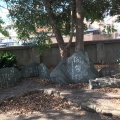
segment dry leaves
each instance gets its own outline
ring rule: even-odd
[[[95,89],[93,90],[99,92],[112,93],[116,93],[120,91],[120,88],[111,88],[108,87],[104,88]]]
[[[23,114],[31,112],[31,113],[35,111],[40,111],[40,112],[45,110],[52,109],[59,110],[63,108],[69,108],[70,106],[67,101],[57,97],[48,95],[44,93],[41,91],[34,91],[36,92],[31,92],[23,95],[19,97],[12,98],[3,102],[0,107],[0,113],[9,111],[13,111],[18,113],[22,113]]]
[[[102,115],[101,116],[102,120],[120,120],[120,118],[116,117],[109,117]]]
[[[49,79],[37,78],[28,78],[25,80],[34,80],[34,82],[36,82],[40,84],[47,85],[47,84],[51,84],[51,81]]]
[[[56,88],[69,88],[67,89],[72,88],[70,89],[74,88],[73,89],[75,88],[82,89],[86,90],[89,89],[89,83],[82,83],[70,84],[66,85],[56,84],[52,84],[50,80],[49,79],[35,78],[28,78],[28,80],[33,80],[38,83],[42,85],[42,84],[45,85],[49,85],[47,84],[51,85]],[[107,88],[101,88],[95,89],[93,90],[99,92],[112,93],[116,93],[120,92],[120,88],[113,88],[105,87]]]

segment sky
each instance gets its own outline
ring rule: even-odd
[[[4,25],[9,25],[10,21],[11,20],[7,18],[8,13],[9,13],[7,9],[4,9],[7,8],[5,2],[3,2],[0,0],[0,6],[6,7],[5,8],[0,7],[0,16],[3,20],[5,23]],[[8,31],[11,37],[12,36],[16,36],[16,33],[14,29],[9,29]],[[4,37],[1,33],[0,36],[0,37]],[[7,39],[6,38],[6,40],[7,40]]]
[[[8,16],[8,10],[6,8],[5,10],[6,6],[5,2],[4,2],[0,0],[0,6],[1,6],[5,7],[5,8],[0,7],[0,16],[3,20],[4,22],[8,21],[7,14]]]

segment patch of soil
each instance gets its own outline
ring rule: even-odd
[[[6,100],[1,104],[0,109],[0,114],[4,113],[9,112],[12,114],[16,114],[18,115],[25,114],[23,115],[28,114],[32,114],[34,112],[43,112],[47,110],[53,110],[58,111],[64,109],[71,109],[75,111],[79,111],[81,110],[80,107],[72,106],[70,105],[66,99],[62,99],[58,97],[53,96],[45,94],[45,93],[42,92],[44,91],[33,91],[35,92],[30,92],[26,94]],[[103,120],[120,120],[115,117],[111,117],[102,115],[100,115],[102,119]],[[90,114],[89,112],[88,114]]]
[[[104,88],[95,89],[93,90],[99,92],[112,93],[116,93],[120,92],[120,88],[111,88],[108,87]]]
[[[13,111],[15,113],[25,114],[31,112],[31,113],[35,111],[43,112],[43,111],[51,109],[55,110],[59,110],[65,108],[70,108],[70,106],[67,100],[59,98],[59,97],[54,96],[45,94],[45,93],[42,92],[44,91],[33,91],[35,92],[30,92],[26,94],[6,100],[1,104],[0,109],[0,113],[4,112]]]
[[[102,120],[120,120],[120,118],[116,117],[109,117],[102,115],[101,116]]]
[[[49,85],[49,84],[55,87],[56,88],[60,88],[67,89],[65,88],[71,89],[75,89],[73,88],[77,89],[76,88],[85,90],[89,89],[89,84],[87,83],[82,83],[70,84],[66,85],[56,84],[52,84],[50,80],[46,79],[36,78],[30,78],[27,80],[33,80],[38,83],[41,84],[45,85]],[[112,93],[116,93],[120,92],[120,88],[111,88],[108,87],[104,88],[95,89],[93,90],[99,92]]]
[[[51,85],[52,84],[51,80],[47,79],[39,78],[34,77],[36,78],[29,78],[23,79],[23,81],[26,80],[33,80],[35,82],[40,83],[38,84],[49,85],[47,84]]]
[[[69,102],[65,99],[63,99],[59,97],[52,95],[48,95],[46,94],[42,91],[33,91],[35,92],[30,92],[26,94],[23,94],[20,96],[8,99],[9,100],[4,100],[4,101],[0,106],[0,114],[8,112],[11,112],[11,114],[18,114],[16,115],[32,113],[37,111],[39,112],[43,112],[49,110],[53,110],[58,111],[64,109],[71,109],[79,111],[82,109],[79,107],[74,106],[69,104]],[[87,83],[83,84],[77,84],[61,85],[53,85],[50,81],[50,80],[45,79],[33,78],[29,78],[40,84],[50,84],[54,86],[55,87],[60,88],[75,88],[77,87],[81,89],[85,89],[89,86],[88,85]],[[110,117],[112,118],[102,115],[101,114],[102,120],[120,120],[116,118],[114,117]],[[119,100],[115,101],[118,102],[118,101]]]

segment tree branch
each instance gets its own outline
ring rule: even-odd
[[[0,6],[1,7],[5,9],[9,9],[1,5]]]
[[[71,28],[70,32],[71,30],[70,35],[69,41],[66,47],[67,48],[69,48],[72,42],[74,31],[74,19],[73,21],[74,17],[74,6],[72,4],[71,13],[71,17],[70,30]]]

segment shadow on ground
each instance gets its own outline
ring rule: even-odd
[[[47,111],[40,113],[42,112],[37,111],[32,114],[20,115],[15,115],[17,114],[11,115],[13,114],[9,113],[10,111],[4,114],[0,114],[0,120],[100,120],[101,118],[100,114],[96,113],[96,111],[100,113],[112,113],[110,114],[106,114],[110,117],[112,117],[108,115],[114,114],[112,115],[120,116],[120,105],[118,102],[117,104],[114,102],[112,100],[120,98],[120,94],[114,93],[105,93],[99,92],[92,90],[82,90],[78,88],[58,88],[51,84],[44,85],[38,83],[33,80],[26,80],[14,87],[0,90],[0,103],[1,103],[5,100],[13,97],[18,96],[24,93],[27,93],[31,91],[40,90],[44,90],[46,93],[51,94],[55,93],[53,94],[60,96],[60,97],[68,100],[72,105],[83,109],[77,109],[77,110],[72,108],[68,109],[58,110],[60,111],[52,110]],[[117,119],[110,119],[113,120],[120,120],[119,118]]]

